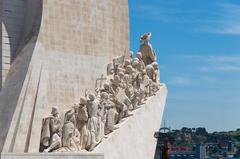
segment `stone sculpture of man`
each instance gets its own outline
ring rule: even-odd
[[[80,140],[80,146],[82,150],[89,146],[90,137],[89,130],[87,128],[88,118],[87,105],[86,107],[87,101],[85,97],[81,97],[80,100],[80,102],[78,110],[77,123],[77,127],[81,135]]]
[[[156,61],[156,55],[153,49],[151,44],[149,42],[151,35],[151,33],[147,32],[149,33],[146,33],[140,37],[140,40],[142,43],[140,46],[139,52],[143,53],[142,54],[142,59],[145,64],[146,65],[150,64],[155,61]]]
[[[90,133],[91,139],[90,144],[91,142],[89,149],[90,151],[93,150],[93,149],[98,143],[97,138],[99,131],[98,132],[99,128],[98,109],[98,101],[96,99],[96,95],[95,97],[94,93],[90,93],[88,96],[87,107],[88,115],[89,117],[87,127]]]
[[[154,66],[156,65],[156,62],[153,62],[153,63],[146,66],[146,72],[148,76],[153,82],[157,82],[158,80],[157,81],[158,77],[157,73],[158,73]]]
[[[52,110],[50,116],[43,119],[42,131],[41,136],[41,146],[40,151],[49,152],[57,149],[61,147],[62,145],[61,139],[62,133],[62,127],[61,120],[59,116],[58,108],[56,107],[52,107]]]
[[[139,71],[143,71],[145,69],[145,65],[142,59],[142,53],[141,52],[137,52],[136,57],[139,61],[138,71],[139,69]]]
[[[73,108],[71,109],[65,113],[64,124],[63,126],[62,143],[63,148],[58,151],[76,151],[80,150],[80,134],[77,128],[76,127],[76,122],[75,111]]]

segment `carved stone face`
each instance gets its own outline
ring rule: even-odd
[[[134,62],[133,60],[132,67],[136,69],[139,63],[136,59]]]
[[[159,69],[158,68],[158,63],[157,62],[153,62],[152,65],[155,70]]]
[[[95,96],[93,93],[90,93],[88,96],[89,100],[93,101],[93,99],[94,101],[96,97]]]
[[[130,65],[130,60],[125,60],[124,63],[124,67],[128,67],[126,66]]]
[[[102,92],[100,96],[101,96],[102,99],[108,99],[109,97],[108,93],[104,92]]]
[[[142,53],[140,52],[139,51],[136,55],[136,56],[139,60],[142,59]]]
[[[53,116],[57,116],[59,114],[58,109],[57,107],[52,107],[52,109],[51,113]]]
[[[126,68],[126,73],[131,74],[133,71],[133,69],[131,65],[128,65]]]
[[[118,75],[120,78],[121,80],[124,76],[124,74],[121,70],[118,74]]]
[[[114,78],[113,82],[115,83],[113,84],[117,84],[120,83],[120,77],[117,75],[115,75]]]
[[[84,105],[88,102],[87,101],[85,97],[81,97],[80,100],[80,104]]]
[[[109,88],[109,84],[108,83],[104,83],[103,88],[104,86],[104,89],[108,90]]]
[[[149,32],[147,33],[146,33],[140,37],[140,41],[145,43],[149,42],[149,41],[151,37],[151,33]]]

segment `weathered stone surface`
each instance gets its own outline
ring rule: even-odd
[[[63,0],[21,0],[22,7],[18,8],[19,13],[14,19],[22,18],[21,23],[21,34],[17,34],[21,40],[14,39],[19,45],[14,45],[14,49],[4,48],[5,52],[12,55],[7,72],[4,76],[5,83],[0,93],[0,147],[1,157],[6,159],[31,158],[81,158],[86,159],[90,158],[102,159],[103,155],[98,153],[104,153],[106,159],[145,159],[153,157],[156,144],[153,137],[154,132],[160,127],[161,120],[167,93],[167,88],[163,84],[158,92],[159,82],[159,75],[154,67],[150,71],[155,77],[151,77],[148,72],[141,70],[145,67],[141,58],[131,59],[129,54],[129,61],[121,65],[124,60],[123,56],[111,61],[114,56],[127,54],[129,50],[128,0],[104,0],[100,2],[93,0],[73,0],[69,1]],[[54,149],[54,151],[84,151],[88,145],[81,139],[80,134],[91,132],[90,136],[92,140],[90,147],[86,150],[91,150],[98,145],[94,150],[98,154],[58,153],[39,153],[41,135],[42,119],[47,116],[53,106],[58,106],[60,114],[64,114],[61,128],[62,134],[55,135],[54,140],[49,139],[50,150],[45,146],[42,150],[51,151],[51,147],[63,145],[60,149]],[[113,107],[109,100],[100,98],[96,91],[96,98],[89,94],[85,106],[80,113],[89,115],[86,120],[76,117],[70,109],[87,90],[95,90],[94,86],[99,87],[101,91],[107,92],[118,108]],[[3,25],[8,39],[12,30],[6,22]],[[14,11],[14,1],[5,0]],[[109,62],[108,73],[109,77],[103,78],[106,73],[106,67]],[[103,81],[109,81],[109,86],[105,88]],[[113,110],[104,112],[105,107]],[[54,120],[59,118],[52,113]],[[148,102],[138,109],[143,102]],[[86,127],[78,131],[78,127]],[[77,120],[83,122],[75,124]],[[94,82],[100,77],[99,82]],[[1,47],[1,58],[3,56]],[[95,129],[96,125],[100,127]],[[27,11],[21,12],[22,9]],[[10,43],[8,47],[12,47]],[[146,96],[149,100],[145,100]]]
[[[17,154],[13,153],[7,154],[3,153],[1,156],[1,159],[57,159],[55,158],[60,159],[104,159],[104,155],[101,153],[50,153],[29,153]]]
[[[159,129],[162,118],[163,112],[165,105],[167,94],[167,87],[163,84],[160,89],[156,94],[156,96],[152,96],[147,100],[145,105],[141,106],[142,107],[134,111],[133,110],[133,115],[118,125],[119,129],[115,130],[113,133],[109,134],[107,139],[103,140],[101,144],[96,147],[93,152],[104,152],[104,159],[153,159],[156,146],[156,141],[153,136],[155,131]]]
[[[95,0],[74,0],[70,1],[60,0],[38,0],[34,1],[30,0],[23,0],[26,6],[25,19],[22,42],[23,43],[16,53],[17,56],[11,64],[7,77],[0,93],[0,151],[7,152],[38,152],[42,118],[48,114],[52,106],[57,105],[63,111],[75,101],[79,100],[80,94],[84,93],[85,89],[94,89],[95,79],[106,72],[106,65],[117,55],[122,54],[125,50],[129,50],[129,31],[128,0],[104,0],[100,3]]]

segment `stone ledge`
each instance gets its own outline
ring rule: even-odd
[[[57,159],[55,158],[60,159],[104,159],[104,155],[101,153],[92,153],[82,152],[84,153],[78,152],[75,153],[71,152],[73,153],[18,153],[20,154],[14,153],[2,153],[1,155],[1,159]]]

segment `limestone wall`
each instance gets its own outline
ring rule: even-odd
[[[24,34],[19,51],[11,66],[3,87],[0,93],[0,129],[1,133],[0,138],[0,149],[4,152],[13,152],[17,153],[28,152],[38,152],[42,118],[49,113],[51,107],[56,105],[63,111],[79,100],[80,95],[87,89],[94,89],[95,81],[102,74],[106,74],[106,66],[114,56],[120,55],[129,50],[129,31],[128,0],[104,0],[100,1],[94,0],[73,0],[69,1],[63,0],[25,0],[26,10],[26,20],[23,30]]]

